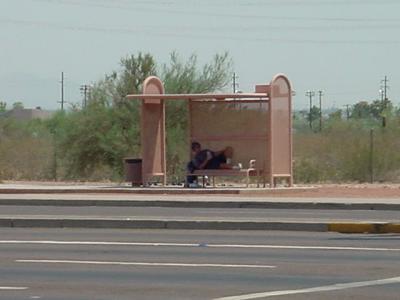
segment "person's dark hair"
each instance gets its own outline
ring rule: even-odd
[[[200,143],[196,142],[192,142],[191,147],[192,151],[196,150],[196,148],[201,148],[201,147]]]

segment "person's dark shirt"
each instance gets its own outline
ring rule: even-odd
[[[208,149],[203,149],[205,150],[202,150],[194,156],[192,160],[189,162],[188,167],[189,170],[192,174],[194,170],[199,170],[201,165],[207,160],[207,153],[210,152],[213,158],[215,156],[214,152]]]
[[[213,157],[211,160],[209,160],[205,167],[205,169],[219,169],[221,164],[226,164],[227,161],[225,156],[224,153],[221,153],[221,154],[214,156]]]

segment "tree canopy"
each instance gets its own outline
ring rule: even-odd
[[[81,110],[58,115],[59,121],[63,129],[55,132],[55,137],[59,150],[59,156],[64,162],[66,177],[83,177],[91,176],[95,170],[101,170],[110,177],[117,178],[121,176],[124,157],[138,157],[140,149],[139,102],[125,99],[127,94],[140,93],[141,86],[146,77],[153,75],[159,76],[164,83],[166,93],[203,93],[221,90],[229,81],[232,63],[227,53],[214,55],[212,61],[200,67],[196,55],[192,54],[186,61],[181,59],[177,53],[173,52],[170,56],[170,62],[158,65],[152,55],[147,53],[141,53],[124,57],[120,61],[120,69],[104,76],[104,78],[94,84],[90,92],[87,106]],[[167,155],[169,163],[168,168],[171,175],[177,175],[181,171],[187,156],[186,126],[187,122],[186,105],[178,101],[170,101],[167,105]]]

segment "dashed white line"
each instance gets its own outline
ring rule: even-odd
[[[62,241],[40,240],[0,240],[0,244],[37,244],[60,245],[73,245],[114,246],[130,246],[153,247],[198,247],[221,248],[232,248],[277,249],[310,250],[347,251],[377,251],[400,252],[400,248],[388,248],[366,247],[323,246],[292,245],[274,245],[252,244],[219,244],[197,243],[177,243],[161,242],[157,243],[151,242],[122,242],[100,241]]]
[[[180,263],[172,262],[174,263],[156,262],[131,262],[109,261],[91,261],[69,260],[37,260],[19,259],[14,262],[21,263],[37,263],[60,264],[81,264],[104,265],[116,265],[137,266],[160,267],[204,267],[227,268],[265,268],[269,269],[276,268],[276,266],[266,265],[259,265],[237,264],[216,264],[208,263],[204,264],[184,263]]]
[[[314,293],[321,292],[340,290],[355,288],[389,284],[400,283],[400,277],[395,277],[391,278],[377,280],[367,281],[348,283],[342,283],[325,286],[310,288],[291,290],[287,290],[267,292],[255,293],[243,295],[223,297],[221,298],[216,298],[213,300],[246,300],[262,298],[278,296],[296,294]]]
[[[0,290],[25,290],[29,288],[27,287],[14,287],[0,286]]]

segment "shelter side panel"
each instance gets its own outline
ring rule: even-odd
[[[143,104],[142,109],[142,120],[143,124],[142,129],[142,147],[143,169],[143,173],[148,174],[163,173],[163,142],[163,129],[164,131],[163,122],[163,105],[153,103],[155,104]]]
[[[271,139],[272,147],[272,174],[290,174],[291,172],[291,110],[290,106],[291,92],[287,82],[282,78],[278,78],[273,85],[273,97],[271,101],[271,116],[272,120],[271,124],[272,128],[271,129],[272,135]]]

